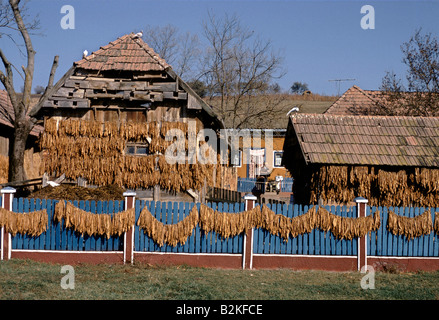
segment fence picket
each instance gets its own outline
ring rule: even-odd
[[[432,255],[436,257],[439,256],[439,239],[437,234],[435,233],[434,236],[433,254]],[[435,213],[438,213],[439,212],[439,208],[436,208],[434,214],[433,212],[433,217],[435,217]],[[434,232],[438,232],[439,232],[439,230],[437,231]]]
[[[197,224],[194,231],[195,233],[194,238],[195,244],[194,249],[195,251],[193,252],[200,252],[201,248],[201,231],[199,225]],[[200,205],[199,203],[195,204],[196,207],[197,205],[197,209],[199,212]]]

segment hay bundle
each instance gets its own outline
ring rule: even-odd
[[[326,203],[336,202],[346,204],[350,202],[357,196],[363,196],[369,200],[370,205],[377,206],[407,206],[415,204],[419,206],[434,207],[439,200],[439,169],[423,168],[407,168],[403,170],[398,170],[376,166],[349,166],[332,165],[328,166],[317,166],[312,168],[310,179],[311,183],[308,189],[295,189],[295,193],[300,197],[304,199],[309,199],[310,203],[316,204],[321,199]]]
[[[8,174],[9,162],[9,158],[5,156],[1,155],[0,156],[0,183],[4,183],[8,182]]]
[[[215,231],[218,234],[223,238],[233,237],[254,227],[258,217],[260,217],[260,211],[259,207],[239,213],[230,213],[217,211],[202,204],[200,207],[200,228],[205,232]]]
[[[438,234],[439,236],[439,212],[436,212],[435,215],[434,227],[436,234]]]
[[[99,186],[113,184],[130,188],[148,188],[158,185],[167,190],[184,191],[190,189],[201,190],[205,182],[211,187],[215,182],[214,170],[216,165],[197,163],[193,164],[183,163],[171,164],[166,162],[164,155],[167,147],[175,141],[165,141],[166,133],[171,129],[179,129],[186,138],[183,145],[179,145],[180,150],[187,150],[188,124],[181,122],[120,123],[77,120],[72,119],[59,121],[53,119],[45,120],[46,129],[40,140],[40,146],[44,153],[41,169],[41,174],[45,172],[53,174],[65,173],[66,178],[75,180],[79,177],[86,179],[89,183]],[[124,154],[128,141],[148,143],[151,155],[141,157]],[[180,143],[182,139],[176,139]],[[217,169],[217,175],[221,173]]]
[[[164,224],[156,219],[146,207],[141,212],[138,220],[137,225],[144,230],[144,232],[160,246],[163,246],[165,243],[172,246],[176,246],[178,243],[185,244],[186,240],[192,233],[198,222],[198,211],[196,206],[193,207],[189,215],[181,221],[176,224]]]
[[[392,234],[397,235],[401,235],[405,236],[409,240],[420,236],[429,234],[433,229],[433,225],[430,211],[426,211],[422,214],[412,218],[408,217],[400,216],[389,210],[387,228]],[[436,226],[436,220],[435,223]]]
[[[18,233],[23,234],[27,234],[33,237],[39,236],[40,235],[47,230],[48,222],[48,216],[46,210],[42,210],[36,211],[29,213],[17,213],[1,208],[0,209],[0,226],[5,228],[6,232],[10,233],[14,236]]]
[[[201,230],[206,233],[214,231],[223,238],[233,237],[252,228],[263,228],[274,235],[278,235],[286,241],[291,237],[295,237],[302,234],[309,233],[315,229],[330,231],[337,239],[351,239],[364,236],[369,232],[377,230],[380,226],[380,215],[378,211],[368,217],[348,218],[332,214],[323,208],[314,206],[305,213],[297,217],[289,218],[281,214],[276,214],[265,205],[239,213],[232,213],[220,212],[201,204],[199,215],[195,205],[188,217],[176,224],[169,225],[161,223],[144,207],[136,224],[161,247],[165,243],[174,246],[178,243],[185,243],[187,237],[191,235],[198,222]]]
[[[124,232],[128,231],[134,224],[135,220],[135,209],[129,209],[115,214],[113,219],[110,214],[95,214],[83,210],[76,207],[69,202],[61,201],[56,204],[53,220],[59,222],[60,222],[64,219],[65,228],[71,228],[82,235],[86,234],[90,236],[106,236],[108,240],[113,235],[120,235]]]
[[[364,217],[353,218],[343,217],[329,213],[328,211],[320,207],[318,211],[318,216],[323,216],[326,218],[324,220],[320,220],[318,227],[322,230],[326,231],[330,231],[336,238],[341,239],[346,239],[350,240],[354,238],[363,237],[368,233],[372,231],[376,231],[380,226],[380,215],[378,211],[375,212],[373,216],[371,215]]]

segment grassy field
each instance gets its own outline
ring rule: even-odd
[[[146,264],[136,265],[74,265],[74,289],[62,289],[61,279],[68,274],[61,273],[61,265],[40,263],[32,261],[12,259],[11,261],[0,261],[0,300],[137,300],[141,299],[152,300],[312,300],[393,300],[397,299],[420,300],[437,300],[439,296],[439,272],[393,273],[375,273],[375,289],[361,289],[361,280],[364,274],[357,272],[338,273],[334,272],[279,270],[226,270],[184,267],[154,267]]]

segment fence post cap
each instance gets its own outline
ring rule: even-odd
[[[252,194],[247,194],[242,197],[246,200],[257,200],[257,197]]]
[[[368,199],[367,199],[363,197],[357,197],[353,200],[357,203],[368,203]]]
[[[15,193],[16,191],[16,189],[12,187],[6,187],[1,189],[1,193]]]
[[[127,190],[129,191],[125,191],[123,194],[124,197],[130,197],[130,196],[134,197],[136,196],[136,192],[134,191]]]

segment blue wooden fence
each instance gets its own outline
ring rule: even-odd
[[[135,251],[160,252],[174,252],[197,253],[236,253],[241,254],[243,245],[243,234],[238,235],[230,238],[224,239],[214,232],[205,233],[197,226],[191,236],[189,237],[184,245],[178,243],[175,247],[165,244],[160,247],[137,226],[135,228]],[[173,224],[182,220],[188,216],[194,205],[197,205],[199,211],[199,204],[189,203],[142,201],[136,200],[136,221],[138,220],[141,210],[146,206],[153,216],[161,222],[165,224]],[[221,212],[238,213],[244,211],[245,207],[245,203],[226,204],[228,203],[208,203],[207,206]]]
[[[240,192],[252,192],[256,185],[256,179],[254,178],[238,178],[237,191]],[[284,192],[292,192],[293,180],[292,178],[284,178],[284,179],[281,183],[281,191]]]
[[[316,229],[308,234],[299,235],[286,241],[279,236],[272,235],[267,231],[263,229],[256,229],[254,233],[254,253],[261,254],[287,254],[310,255],[357,255],[357,239],[347,240],[336,239],[331,232],[326,232]],[[266,205],[277,214],[283,214],[290,218],[296,217],[305,213],[312,207],[306,206],[279,204]],[[345,217],[357,217],[356,207],[336,206],[327,206],[324,208],[333,213]]]
[[[59,200],[31,199],[15,198],[13,202],[13,212],[29,212],[46,209],[48,214],[48,226],[47,230],[37,237],[33,237],[26,235],[17,234],[12,237],[12,249],[47,250],[90,251],[119,251],[123,250],[123,237],[111,237],[108,239],[104,236],[95,236],[81,235],[70,229],[66,229],[63,223],[53,222],[54,207]],[[124,210],[124,201],[73,201],[72,203],[79,208],[92,213],[101,214],[113,214]]]
[[[401,216],[412,217],[412,218],[421,214],[425,211],[431,211],[433,223],[435,220],[435,212],[439,212],[439,208],[399,207],[367,207],[367,214],[373,214],[377,209],[380,213],[381,219],[381,225],[378,231],[372,231],[367,243],[367,254],[372,256],[425,257],[439,257],[439,237],[433,230],[430,234],[422,236],[409,240],[405,237],[401,235],[394,235],[386,229],[389,210]]]
[[[116,236],[111,238],[82,235],[64,227],[62,223],[54,223],[53,218],[54,209],[58,200],[24,199],[20,198],[13,201],[13,212],[30,212],[43,209],[47,209],[49,224],[47,231],[36,237],[18,234],[12,237],[12,249],[85,251],[123,251],[123,237]],[[374,214],[378,209],[381,217],[381,225],[378,231],[372,231],[367,241],[367,256],[439,257],[439,236],[433,231],[427,235],[408,240],[404,237],[391,234],[386,228],[389,209],[400,216],[414,217],[431,208],[407,208],[367,207],[367,215]],[[254,234],[253,251],[257,254],[329,255],[357,256],[357,239],[347,240],[336,239],[331,232],[324,232],[316,229],[310,233],[297,236],[286,241],[279,236],[272,235],[264,229],[255,229]],[[167,245],[159,246],[137,226],[135,226],[134,241],[135,251],[150,252],[222,253],[242,254],[243,240],[242,234],[224,240],[214,232],[205,233],[197,226],[185,244],[179,244],[175,247]],[[141,211],[145,206],[160,221],[166,224],[176,223],[187,217],[194,205],[200,204],[177,202],[160,202],[136,200],[136,206],[135,217],[137,222]],[[98,214],[113,214],[124,210],[124,201],[73,201],[74,205],[81,209]],[[267,206],[277,214],[283,214],[290,218],[299,216],[307,212],[310,207],[305,205],[267,204]],[[245,210],[244,203],[229,204],[225,203],[208,203],[208,206],[221,212],[238,213]],[[336,206],[324,206],[329,212],[345,217],[357,217],[356,207]],[[435,218],[435,212],[439,212],[439,208],[431,210],[433,222]]]

